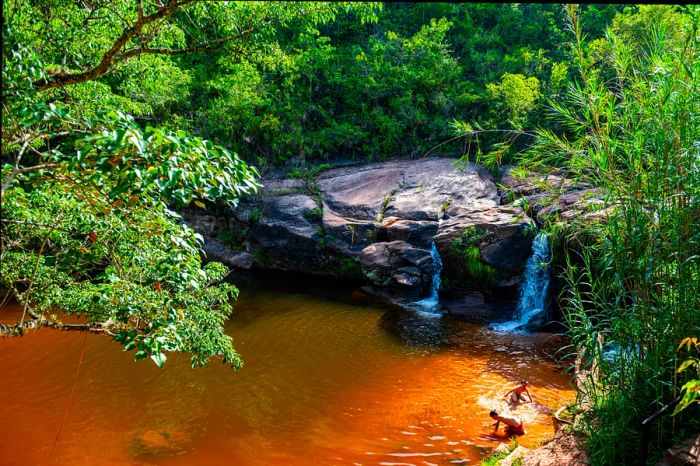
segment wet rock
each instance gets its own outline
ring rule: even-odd
[[[139,432],[133,438],[130,443],[130,449],[134,457],[147,456],[172,456],[182,454],[188,451],[191,447],[191,439],[184,431],[174,430],[161,430],[153,429]]]
[[[506,320],[512,316],[513,310],[513,304],[507,300],[501,300],[490,303],[486,302],[483,292],[473,291],[445,297],[441,301],[441,306],[447,312],[464,320],[472,322],[482,323]]]
[[[484,289],[485,285],[498,285],[505,286],[517,284],[532,249],[532,239],[527,233],[527,225],[531,222],[521,209],[499,206],[484,210],[465,213],[442,222],[435,238],[436,244],[443,262],[444,275],[454,290],[477,290]],[[471,247],[478,247],[480,251],[479,260],[492,271],[492,280],[488,280],[483,270],[481,276],[470,271],[467,263],[469,259],[465,256]]]
[[[375,286],[388,289],[402,297],[417,300],[429,290],[432,283],[432,276],[437,267],[429,250],[417,248],[403,241],[394,241],[387,243],[374,243],[363,249],[360,255],[360,263],[364,276]]]

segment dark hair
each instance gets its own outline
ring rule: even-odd
[[[491,416],[497,416],[498,414],[499,413],[495,410],[491,410],[489,414]]]
[[[528,381],[525,379],[523,379],[519,382],[524,385],[528,384]]]

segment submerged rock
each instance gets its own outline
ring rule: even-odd
[[[191,447],[192,442],[190,437],[184,431],[174,430],[173,429],[163,430],[152,429],[139,432],[133,438],[130,443],[130,449],[134,457],[149,456],[172,456],[186,453]]]

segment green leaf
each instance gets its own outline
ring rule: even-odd
[[[164,353],[157,353],[159,354],[154,354],[150,356],[151,358],[155,363],[158,367],[162,367],[166,361],[166,357]]]

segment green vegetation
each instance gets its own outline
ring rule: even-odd
[[[652,424],[648,445],[652,461],[673,442],[699,430],[696,399],[697,375],[691,354],[686,364],[676,350],[679,345],[695,350],[692,338],[700,333],[700,234],[700,146],[700,36],[700,9],[692,6],[681,11],[670,6],[643,6],[617,17],[603,39],[584,40],[584,23],[574,5],[568,7],[568,18],[574,40],[571,66],[578,74],[559,100],[550,102],[552,127],[539,131],[532,147],[516,156],[521,165],[543,172],[565,166],[569,178],[600,190],[602,203],[563,224],[556,216],[548,217],[545,227],[557,235],[565,255],[563,309],[577,360],[578,402],[584,408],[577,424],[586,437],[592,464],[622,464],[639,454],[642,421],[682,393],[683,401],[673,416],[663,416]],[[550,188],[552,200],[562,194]]]
[[[248,229],[246,228],[240,231],[235,231],[227,228],[223,229],[218,233],[217,238],[221,243],[234,250],[242,251],[246,249],[244,244],[248,234]]]
[[[29,327],[61,325],[49,315],[57,310],[86,317],[88,323],[71,327],[109,334],[139,359],[150,358],[160,366],[166,361],[166,351],[190,352],[193,365],[203,365],[214,356],[238,369],[242,363],[223,327],[238,289],[222,281],[229,271],[219,263],[202,267],[199,251],[202,239],[180,221],[175,209],[192,202],[204,209],[204,201],[235,203],[241,195],[255,192],[257,171],[227,149],[209,140],[188,135],[183,129],[197,129],[175,110],[192,97],[187,85],[196,82],[196,51],[235,57],[256,55],[275,43],[269,36],[292,25],[302,29],[330,21],[340,11],[371,19],[373,7],[351,4],[229,4],[183,0],[168,2],[73,2],[61,0],[38,4],[21,0],[3,2],[2,137],[2,249],[0,253],[0,286],[7,291],[3,303],[12,295],[23,305],[23,315],[9,333],[20,334]]]
[[[355,258],[339,258],[337,264],[337,273],[339,277],[347,279],[358,280],[362,279],[363,275],[359,260]]]
[[[294,179],[300,179],[304,180],[308,182],[313,182],[318,175],[322,172],[328,170],[332,167],[331,164],[325,163],[307,167],[297,168],[299,167],[293,169],[288,173],[288,177]]]
[[[470,278],[482,285],[490,285],[498,276],[498,271],[492,266],[481,261],[481,243],[491,237],[493,233],[487,230],[472,226],[464,229],[461,237],[453,240],[450,245],[453,251],[458,257],[465,271]]]
[[[507,447],[509,448],[491,454],[485,458],[480,462],[480,466],[496,466],[505,458],[518,447],[517,439],[514,438]],[[513,461],[512,465],[521,464],[520,458],[518,458]]]
[[[303,215],[306,218],[312,221],[321,221],[323,217],[323,209],[321,208],[315,208],[311,209],[308,209],[304,210]]]

